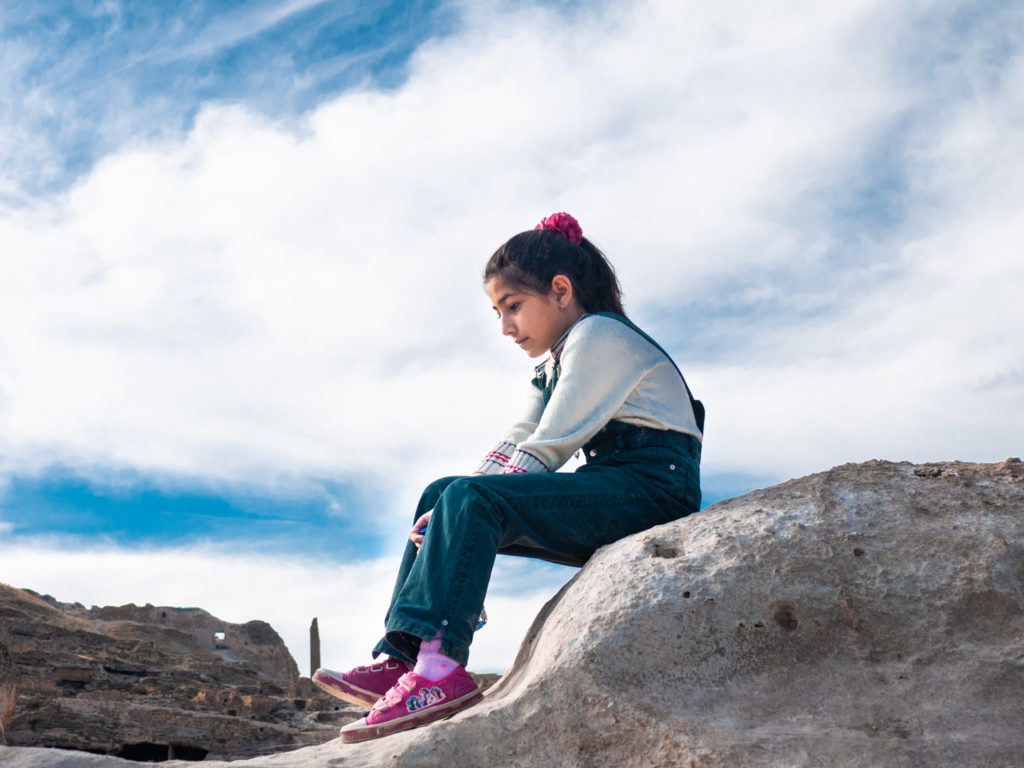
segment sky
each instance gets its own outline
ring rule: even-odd
[[[318,616],[327,667],[361,664],[378,636],[400,550],[420,491],[432,478],[471,471],[515,417],[534,363],[502,336],[481,286],[481,266],[501,243],[554,211],[570,211],[619,271],[627,313],[670,351],[708,411],[702,468],[705,504],[842,464],[869,460],[993,462],[1020,455],[1024,421],[1024,6],[1016,2],[880,1],[699,3],[685,0],[393,2],[290,0],[148,2],[41,0],[0,6],[0,505],[0,581],[87,605],[145,604],[202,607],[226,621],[269,620],[308,675],[308,623]],[[573,569],[500,557],[469,668],[503,671],[536,612]]]

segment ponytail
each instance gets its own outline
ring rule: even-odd
[[[485,266],[483,276],[484,282],[496,278],[513,285],[520,285],[539,294],[550,293],[553,278],[561,273],[570,279],[576,296],[585,312],[611,312],[624,316],[621,300],[621,288],[613,267],[601,251],[583,236],[576,221],[566,214],[555,214],[542,222],[537,229],[526,231],[512,237],[493,254]],[[570,220],[574,228],[568,235],[565,231],[564,220]],[[563,217],[557,226],[545,226],[557,217]]]

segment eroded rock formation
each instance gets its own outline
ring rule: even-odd
[[[126,605],[91,609],[0,584],[0,689],[0,711],[10,745],[58,747],[147,760],[174,758],[193,760],[209,756],[231,758],[292,749],[334,738],[340,725],[363,713],[319,692],[308,680],[300,680],[296,664],[276,632],[265,622],[253,621],[238,625],[225,622],[200,609]]]
[[[6,745],[6,727],[12,715],[17,697],[17,690],[12,658],[10,651],[10,638],[7,630],[0,626],[0,746]]]

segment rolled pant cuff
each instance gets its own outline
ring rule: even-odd
[[[387,635],[376,644],[372,651],[373,658],[377,658],[381,654],[385,654],[392,658],[400,660],[410,664],[415,664],[416,659],[414,654],[411,656],[388,641]]]
[[[419,643],[436,637],[437,631],[417,629],[405,629],[392,626],[387,629],[385,635],[373,649],[373,657],[383,653],[415,665]],[[467,666],[469,654],[469,645],[456,642],[446,632],[442,637],[442,653],[463,666]],[[423,637],[429,635],[428,639]]]

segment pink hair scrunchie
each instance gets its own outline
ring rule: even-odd
[[[581,245],[583,238],[582,230],[577,220],[569,214],[564,212],[558,212],[542,219],[540,223],[534,227],[535,230],[552,230],[561,234],[575,245]]]

